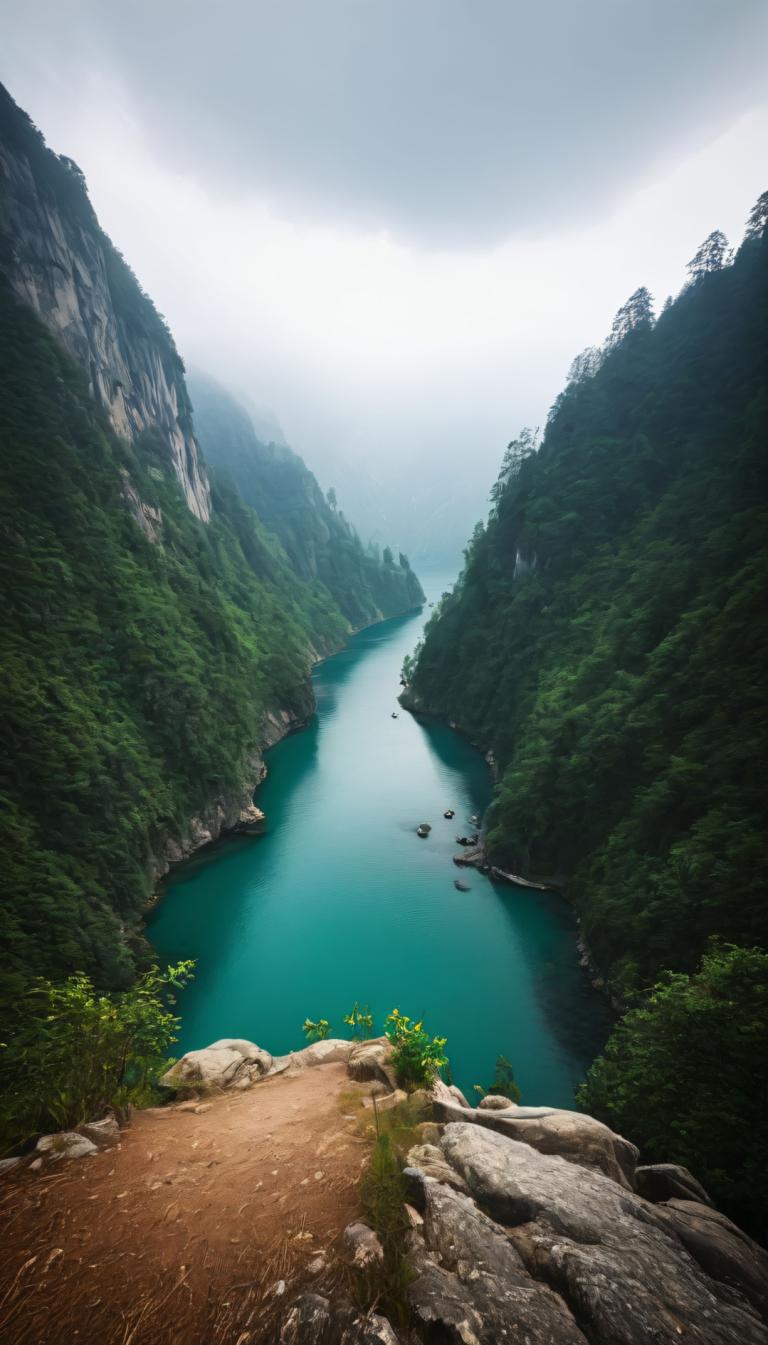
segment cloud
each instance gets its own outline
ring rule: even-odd
[[[120,78],[159,162],[227,195],[255,195],[278,217],[386,232],[409,245],[473,249],[515,235],[530,238],[596,222],[619,203],[628,185],[650,180],[679,158],[700,149],[765,95],[768,9],[763,0],[606,0],[278,0],[137,0],[119,5],[99,0],[28,0],[15,7],[8,65],[32,51],[72,83],[91,69]]]
[[[256,4],[246,12],[236,0],[203,9],[193,0],[124,6],[93,0],[50,5],[28,0],[5,26],[0,75],[55,148],[80,162],[102,223],[168,319],[184,358],[276,413],[289,439],[362,530],[406,548],[421,565],[439,554],[456,558],[486,504],[505,444],[523,424],[541,425],[577,351],[604,338],[616,309],[638,285],[646,283],[661,304],[685,279],[685,264],[709,230],[721,227],[736,244],[751,204],[766,187],[767,90],[754,79],[765,59],[759,8],[742,2],[723,15],[705,0],[660,5],[594,0],[527,11],[512,5],[397,0]],[[492,49],[493,22],[511,32],[509,14],[516,17],[515,40]],[[429,24],[439,10],[446,33],[430,47]],[[492,58],[505,75],[490,82]],[[356,19],[344,36],[342,16]]]

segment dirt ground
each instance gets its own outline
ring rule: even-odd
[[[351,1083],[342,1063],[307,1069],[294,1078],[274,1077],[245,1092],[212,1098],[200,1113],[175,1107],[140,1112],[123,1134],[121,1146],[90,1158],[63,1161],[38,1174],[23,1171],[5,1178],[0,1189],[0,1340],[7,1345],[191,1345],[243,1345],[263,1339],[271,1310],[280,1304],[272,1289],[278,1281],[317,1280],[327,1285],[335,1272],[315,1262],[322,1252],[331,1264],[340,1232],[359,1211],[357,1185],[370,1148],[360,1126],[361,1087]]]

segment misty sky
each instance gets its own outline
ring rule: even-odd
[[[659,304],[685,280],[685,264],[708,231],[719,226],[736,243],[753,200],[768,186],[768,4],[763,0],[542,0],[530,5],[511,0],[208,0],[57,0],[1,1],[0,77],[57,150],[78,160],[102,223],[168,319],[184,358],[275,412],[289,439],[365,532],[377,526],[424,563],[441,541],[457,554],[485,504],[505,443],[524,424],[542,424],[575,352],[604,338],[617,307],[639,284],[648,284]]]

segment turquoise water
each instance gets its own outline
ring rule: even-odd
[[[162,959],[197,958],[196,979],[182,998],[183,1035],[178,1050],[202,1046],[222,1036],[251,1038],[276,1054],[303,1045],[301,1024],[306,1016],[329,1018],[336,1035],[347,1035],[341,1020],[356,999],[371,1004],[379,1024],[390,1008],[425,1017],[427,1028],[447,1037],[454,1078],[465,1089],[491,1080],[497,1053],[511,1058],[526,1102],[568,1106],[585,1066],[603,1043],[606,1024],[604,1005],[578,967],[571,913],[558,897],[496,885],[479,873],[454,867],[455,836],[470,829],[469,815],[482,811],[490,799],[490,779],[482,756],[446,726],[418,723],[396,704],[401,661],[417,640],[426,614],[394,619],[354,636],[348,649],[320,665],[313,676],[319,711],[309,728],[284,740],[267,753],[269,774],[256,799],[268,816],[266,835],[227,839],[176,870],[152,918],[149,934]],[[422,820],[434,827],[426,841],[414,833]],[[454,889],[457,876],[471,885],[467,894]],[[456,809],[453,823],[442,818],[446,808]]]

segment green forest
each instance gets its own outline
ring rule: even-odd
[[[765,798],[768,518],[765,451],[768,431],[768,192],[752,211],[744,241],[732,256],[721,233],[711,234],[689,265],[689,282],[655,319],[650,294],[641,288],[619,312],[605,346],[578,357],[541,437],[527,429],[507,448],[487,523],[474,530],[461,578],[436,608],[415,659],[406,661],[404,703],[416,710],[449,718],[497,759],[499,779],[485,837],[489,859],[505,870],[563,884],[579,916],[585,940],[617,1003],[639,1003],[663,971],[694,974],[713,937],[747,948],[767,946]],[[584,1097],[603,1115],[636,1131],[610,1100],[616,1069]],[[750,966],[760,993],[750,1001],[765,1034],[768,982],[765,957]],[[672,1159],[682,1146],[667,1131],[650,1148]],[[733,1040],[754,1028],[733,1009]]]
[[[324,495],[316,479],[301,458],[284,444],[260,442],[247,411],[231,394],[208,378],[194,373],[187,378],[194,407],[196,429],[207,461],[220,475],[232,481],[265,525],[279,538],[297,575],[305,581],[320,579],[354,629],[419,606],[424,600],[423,590],[405,555],[395,558],[391,548],[364,547],[356,531],[341,512],[333,487]]]
[[[306,679],[313,651],[325,652],[342,642],[349,627],[322,585],[298,582],[280,547],[231,488],[214,488],[213,520],[206,526],[190,515],[173,475],[164,442],[150,433],[132,447],[117,439],[90,397],[84,376],[35,317],[2,291],[0,298],[2,482],[2,645],[4,740],[2,795],[4,986],[11,997],[31,974],[61,975],[77,968],[104,985],[126,985],[145,956],[138,915],[151,887],[150,857],[208,801],[242,779],[244,752],[261,740],[264,712],[275,705],[306,707]],[[149,541],[129,513],[124,496],[126,473],[143,502],[161,513],[159,542]]]

